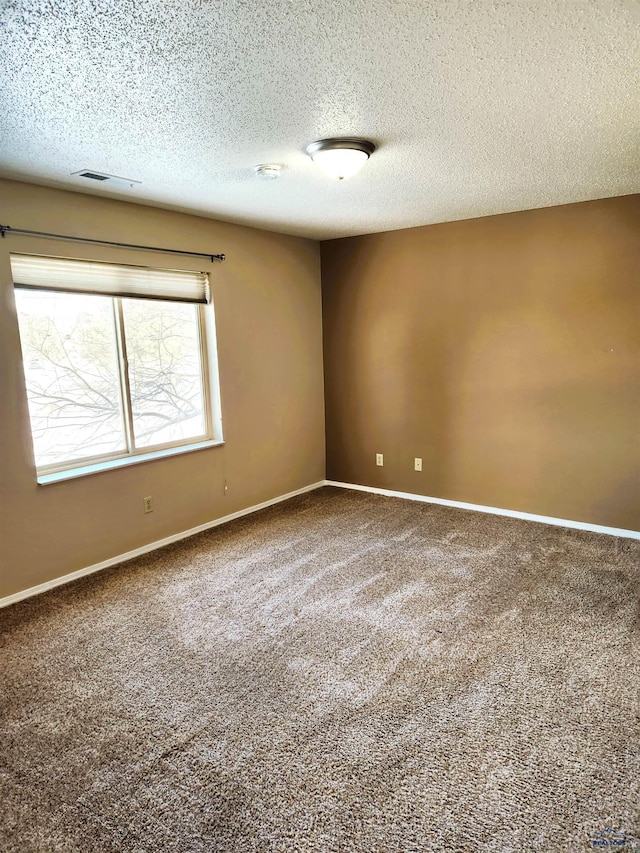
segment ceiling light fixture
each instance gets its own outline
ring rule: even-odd
[[[275,179],[279,178],[282,170],[282,166],[278,164],[261,164],[253,167],[256,174],[259,178],[267,180]]]
[[[319,167],[323,171],[330,177],[340,180],[350,177],[359,171],[370,156],[375,150],[375,145],[368,140],[359,138],[346,137],[338,138],[323,139],[312,143],[305,149],[307,153]]]

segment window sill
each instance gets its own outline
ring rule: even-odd
[[[83,477],[90,475],[175,456],[223,445],[225,441],[219,440],[207,440],[195,444],[152,451],[145,453],[85,465],[57,472],[37,475],[37,483],[42,486]]]

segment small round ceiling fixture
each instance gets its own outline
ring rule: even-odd
[[[259,178],[266,180],[271,180],[279,178],[282,170],[282,166],[278,164],[261,164],[253,167],[256,174]]]
[[[307,146],[306,152],[318,166],[324,172],[330,177],[340,180],[350,177],[360,170],[364,164],[375,150],[375,145],[371,141],[361,138],[345,137],[324,139],[316,141]]]

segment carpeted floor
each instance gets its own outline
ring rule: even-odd
[[[567,851],[592,850],[617,838],[617,849],[631,850],[640,831],[639,621],[640,542],[326,487],[2,611],[1,851],[129,851],[137,853],[215,851]]]

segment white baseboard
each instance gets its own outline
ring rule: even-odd
[[[331,486],[364,492],[492,514],[621,537],[640,540],[640,531],[617,528],[511,510],[372,487],[329,480],[322,480],[285,494],[178,533],[93,565],[18,592],[0,599],[0,609],[82,577],[129,560],[204,531],[324,486]]]
[[[366,492],[416,501],[504,516],[553,525],[640,540],[640,531],[610,527],[583,522],[538,515],[530,513],[487,506],[390,490],[335,481],[327,480],[325,485]]]
[[[129,560],[165,546],[241,517],[302,494],[316,489],[325,485],[326,481],[319,481],[288,493],[241,510],[148,544],[93,565],[18,592],[0,599],[0,608],[16,603],[22,600],[39,594],[82,577]]]

